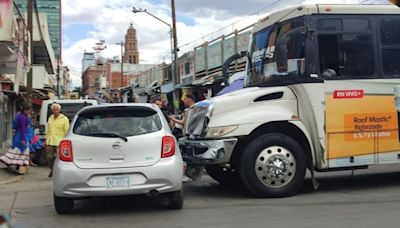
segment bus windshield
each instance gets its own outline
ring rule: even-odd
[[[290,20],[278,25],[273,25],[255,33],[252,38],[252,42],[248,56],[247,77],[245,82],[246,86],[253,86],[265,82],[271,81],[277,78],[296,76],[294,77],[304,75],[305,71],[305,36],[296,36],[287,41],[287,68],[283,71],[277,67],[276,48],[278,40],[289,32],[298,27],[304,26],[303,17],[294,19]]]

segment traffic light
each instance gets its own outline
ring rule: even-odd
[[[395,5],[400,7],[400,0],[388,0]]]

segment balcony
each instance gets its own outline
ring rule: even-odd
[[[14,74],[20,76],[23,74],[22,69],[25,65],[24,46],[23,33],[24,35],[24,26],[22,21],[14,16],[13,9],[13,0],[4,0],[0,2],[0,74]]]

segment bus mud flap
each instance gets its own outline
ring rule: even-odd
[[[319,188],[320,184],[319,183],[316,179],[314,173],[314,169],[311,169],[310,172],[311,172],[311,176],[313,187],[315,191]]]

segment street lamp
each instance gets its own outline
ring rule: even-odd
[[[177,68],[177,45],[176,43],[178,42],[172,42],[177,40],[173,38],[173,34],[175,34],[174,29],[172,26],[158,17],[150,13],[145,9],[140,8],[132,7],[132,12],[135,13],[146,13],[154,18],[158,20],[169,27],[170,31],[170,36],[171,54],[172,74],[172,85],[175,90],[175,84]],[[173,92],[173,99],[176,100],[175,92]]]

